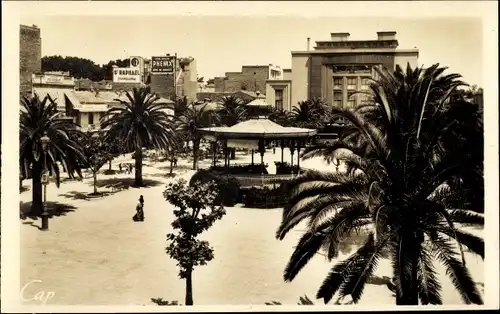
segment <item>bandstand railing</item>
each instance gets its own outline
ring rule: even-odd
[[[262,187],[260,186],[272,187],[279,186],[281,182],[291,180],[297,177],[297,174],[284,174],[280,175],[270,174],[224,174],[223,176],[227,178],[233,178],[237,180],[242,188],[253,187]]]

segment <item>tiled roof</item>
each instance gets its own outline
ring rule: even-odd
[[[103,104],[116,103],[120,102],[117,99],[125,101],[129,101],[127,97],[124,92],[120,94],[116,92],[104,91],[99,91],[98,93],[87,91],[72,91],[72,92],[81,104]],[[174,103],[174,102],[165,98],[161,98],[156,102],[163,103]]]

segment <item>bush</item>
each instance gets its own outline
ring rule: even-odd
[[[236,204],[241,202],[241,198],[240,185],[237,179],[233,178],[229,178],[219,174],[214,173],[208,170],[200,170],[194,174],[189,183],[192,186],[196,182],[206,183],[210,181],[215,181],[218,188],[219,194],[217,201],[222,203],[222,205],[231,207]]]
[[[258,208],[273,208],[282,207],[286,205],[289,200],[289,191],[288,186],[286,182],[282,182],[278,187],[274,188],[269,188],[265,187],[259,188],[252,188],[242,191],[244,203],[245,207]]]
[[[285,162],[275,162],[276,168],[276,174],[288,174],[292,173],[294,174],[298,174],[299,170],[299,168],[297,165],[291,166],[289,163]],[[293,169],[293,173],[292,171]]]

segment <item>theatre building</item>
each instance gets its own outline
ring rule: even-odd
[[[412,67],[417,66],[418,56],[418,49],[399,49],[396,37],[396,32],[377,32],[377,39],[371,40],[349,40],[350,33],[332,33],[329,41],[316,41],[316,45],[313,50],[309,49],[309,38],[306,51],[292,51],[292,66],[291,73],[287,73],[281,82],[274,82],[275,88],[267,87],[267,93],[276,94],[266,96],[276,100],[276,104],[286,109],[294,106],[300,101],[316,98],[322,99],[330,105],[338,107],[355,107],[367,99],[367,95],[353,94],[357,91],[368,89],[369,79],[375,76],[374,66],[383,66],[389,69],[395,69],[397,64],[405,68],[408,62]],[[291,97],[287,98],[288,93]]]

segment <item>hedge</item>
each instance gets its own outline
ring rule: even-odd
[[[206,183],[210,181],[215,181],[219,189],[219,197],[217,201],[222,203],[224,206],[228,206],[230,207],[236,204],[241,202],[241,198],[240,187],[238,180],[234,178],[230,178],[215,174],[208,170],[200,170],[194,174],[190,181],[190,185],[193,185],[196,181]]]

